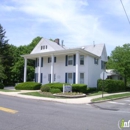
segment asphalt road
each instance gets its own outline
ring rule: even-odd
[[[0,95],[0,107],[18,111],[18,112],[14,113],[14,114],[9,112],[8,109],[6,112],[2,110],[0,110],[0,130],[119,130],[118,125],[118,121],[122,119],[125,119],[126,121],[130,119],[130,111],[124,108],[125,109],[121,110],[123,109],[113,110],[117,108],[111,109],[102,109],[102,107],[104,108],[106,107],[113,108],[113,106],[110,107],[110,103],[106,103],[91,105],[84,104],[82,105],[77,105],[65,104],[53,102],[49,102],[37,100],[26,99],[8,96]],[[126,106],[130,108],[130,106]]]
[[[95,103],[92,105],[96,108],[100,109],[104,110],[102,109],[106,110],[110,110],[124,112],[128,112],[129,114],[130,110],[130,98],[123,98],[125,99],[121,99],[110,101],[99,103]]]

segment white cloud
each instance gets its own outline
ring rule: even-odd
[[[112,18],[109,16],[114,15],[116,19],[117,18],[119,17],[122,19],[126,19],[120,0],[103,0],[95,1],[94,5],[89,4],[89,1],[85,0],[43,0],[11,0],[14,4],[14,6],[4,5],[6,11],[13,11],[14,14],[16,11],[20,13],[26,14],[29,18],[24,18],[22,15],[14,19],[24,21],[26,21],[30,23],[30,25],[26,34],[31,35],[33,36],[33,38],[40,34],[44,37],[44,33],[50,35],[47,37],[51,38],[56,34],[66,34],[62,36],[61,36],[64,40],[66,45],[73,47],[88,44],[92,44],[94,40],[96,44],[99,43],[106,43],[108,47],[112,47],[123,44],[126,42],[130,41],[130,39],[128,35],[124,35],[129,31],[125,32],[121,30],[118,32],[115,30],[108,30],[109,27],[107,27],[103,26],[102,21],[101,22],[103,16],[106,21],[107,21]],[[130,0],[122,0],[129,16],[130,16],[130,11],[129,7],[130,3]],[[50,26],[55,28],[47,28],[45,31],[45,28],[41,29],[41,27]],[[90,8],[92,12],[92,10],[96,10],[95,13],[89,12]],[[102,14],[97,13],[100,9],[100,13]],[[117,21],[117,24],[120,28],[120,26]],[[37,31],[42,31],[43,32],[39,32]],[[98,8],[94,7],[98,6]],[[111,22],[109,26],[111,26]]]
[[[0,5],[0,10],[3,11],[3,10],[6,11],[11,11],[15,10],[15,7],[13,6],[4,5]]]

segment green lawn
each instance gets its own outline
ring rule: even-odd
[[[56,97],[52,94],[48,92],[41,93],[39,92],[30,92],[26,93],[22,93],[20,94],[33,96],[43,97],[54,98],[58,98]]]
[[[19,92],[19,90],[10,90],[4,89],[0,89],[0,91],[5,92]]]
[[[102,93],[102,91],[94,91],[96,92],[88,93],[87,96],[92,96],[101,95]],[[108,92],[103,92],[103,94],[106,94]]]
[[[124,94],[119,94],[107,96],[105,96],[102,98],[98,98],[92,99],[92,102],[102,101],[116,99],[126,97],[130,97],[130,93],[126,93]]]

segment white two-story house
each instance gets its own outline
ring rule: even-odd
[[[35,60],[35,82],[38,82],[42,84],[57,82],[67,83],[74,84],[87,84],[88,87],[97,87],[97,81],[100,77],[100,73],[105,69],[105,62],[107,62],[107,57],[106,48],[104,44],[88,45],[80,47],[68,49],[64,46],[59,44],[59,39],[56,39],[55,42],[49,40],[44,38],[43,37],[40,41],[32,51],[30,54],[23,55],[21,56],[25,58],[24,67],[24,82],[26,82],[27,72],[27,59],[30,59]]]

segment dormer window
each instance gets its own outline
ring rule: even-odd
[[[47,45],[43,45],[45,46],[41,46],[41,50],[43,50],[47,49]]]

